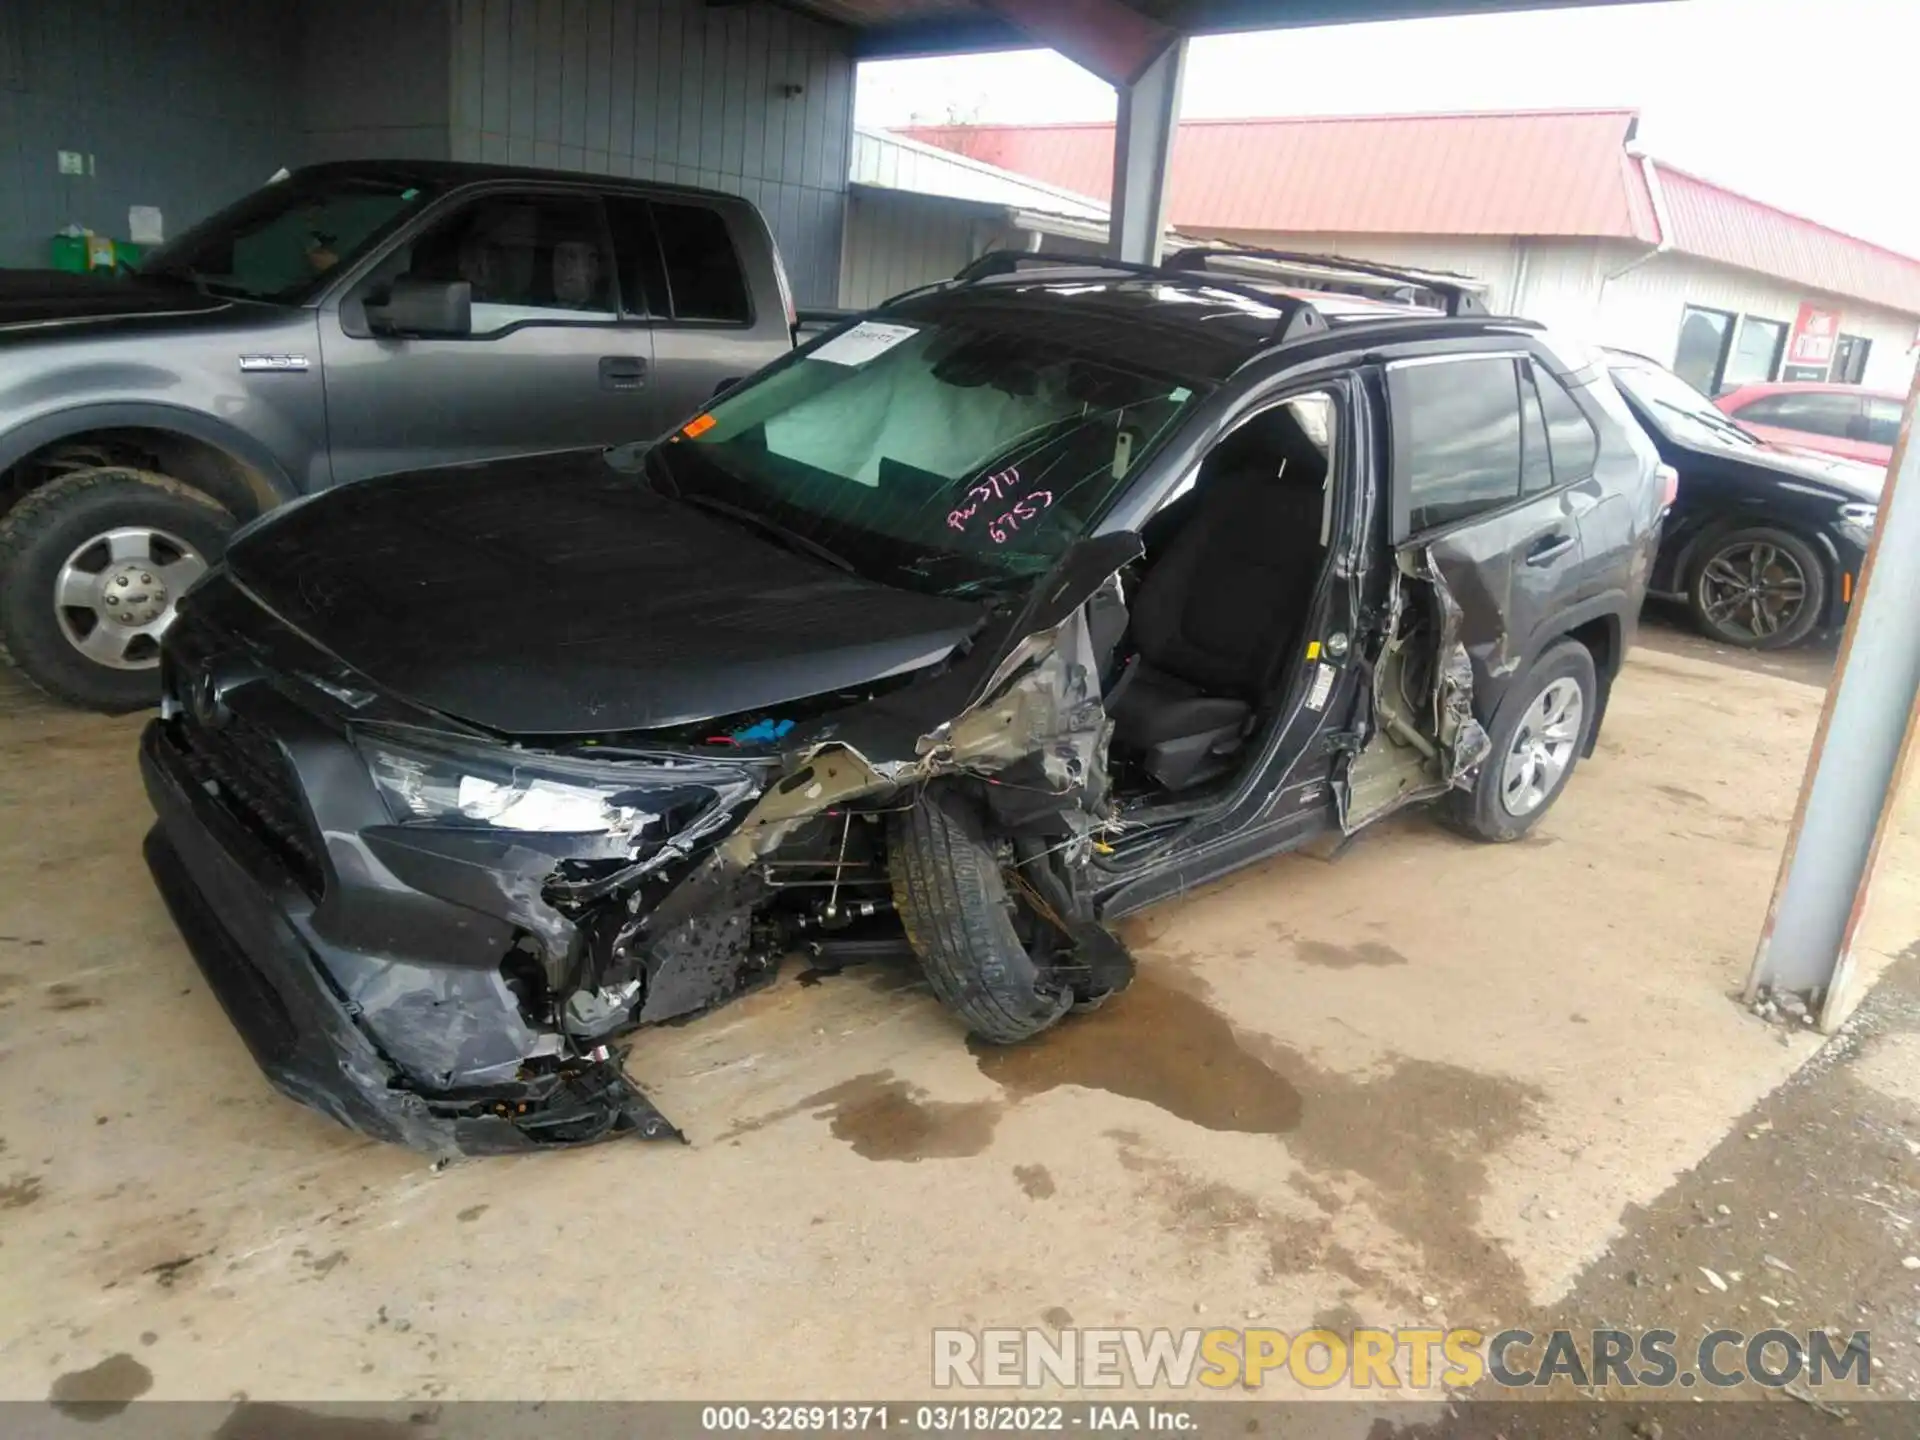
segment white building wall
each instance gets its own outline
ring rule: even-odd
[[[1792,325],[1803,302],[1840,311],[1842,332],[1871,341],[1863,384],[1906,391],[1914,375],[1917,318],[1689,256],[1670,253],[1653,258],[1622,274],[1616,274],[1647,250],[1627,242],[1536,241],[1530,245],[1529,275],[1519,312],[1571,328],[1584,319],[1594,340],[1642,352],[1666,364],[1673,361],[1684,308],[1693,305]]]
[[[1669,365],[1673,360],[1683,311],[1688,304],[1792,324],[1805,300],[1840,312],[1842,332],[1871,340],[1864,384],[1906,391],[1916,364],[1916,317],[1813,291],[1725,265],[1669,252],[1627,268],[1649,248],[1633,242],[1554,238],[1318,235],[1259,232],[1211,232],[1209,239],[1460,273],[1484,281],[1490,310],[1534,318],[1577,339],[1639,351]],[[1023,245],[1024,237],[969,206],[931,197],[857,190],[850,211],[841,292],[842,305],[865,307],[910,286],[946,276],[992,245]],[[1082,248],[1049,241],[1048,249]]]

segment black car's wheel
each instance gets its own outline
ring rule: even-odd
[[[1058,933],[1035,918],[1008,884],[1004,873],[1012,858],[987,841],[980,815],[961,793],[937,785],[922,791],[912,806],[894,815],[889,834],[888,861],[895,906],[936,997],[979,1038],[998,1043],[1017,1043],[1053,1025],[1075,1001],[1069,984],[1054,972]]]
[[[1826,591],[1826,569],[1815,549],[1795,534],[1771,527],[1755,527],[1728,532],[1705,541],[1690,566],[1688,604],[1699,628],[1712,639],[1749,649],[1779,649],[1804,641],[1818,623]]]
[[[194,490],[162,475],[114,466],[72,472],[30,493],[0,520],[0,658],[9,659],[31,682],[58,699],[110,713],[150,706],[159,698],[159,637],[171,621],[179,594],[219,559],[234,522],[229,513]]]
[[[1542,653],[1523,680],[1508,689],[1490,727],[1490,748],[1469,789],[1451,791],[1443,802],[1450,824],[1475,838],[1496,843],[1518,839],[1540,820],[1563,790],[1585,748],[1597,711],[1597,680],[1591,652],[1579,641],[1563,640]]]

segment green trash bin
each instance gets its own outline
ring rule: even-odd
[[[87,256],[87,238],[83,236],[55,235],[50,241],[50,265],[55,270],[84,274],[88,269]]]

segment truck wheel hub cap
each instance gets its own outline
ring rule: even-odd
[[[209,567],[195,548],[165,531],[137,526],[117,528],[96,536],[74,550],[56,576],[53,603],[62,633],[73,646],[93,662],[114,669],[148,669],[158,664],[158,639],[171,619],[178,595]]]

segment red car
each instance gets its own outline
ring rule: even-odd
[[[1764,440],[1885,467],[1889,464],[1905,398],[1897,391],[1866,389],[1853,385],[1818,382],[1779,382],[1741,385],[1714,400],[1717,407]]]

